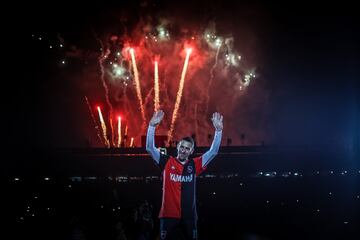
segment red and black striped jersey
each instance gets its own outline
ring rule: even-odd
[[[196,202],[196,177],[200,175],[205,169],[202,165],[202,156],[188,160],[183,164],[175,158],[161,153],[158,165],[162,171],[163,184],[162,193],[162,204],[159,216],[161,218],[167,217],[174,218],[197,219]]]

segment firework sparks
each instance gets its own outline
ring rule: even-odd
[[[234,110],[236,104],[224,104],[235,100],[246,93],[246,89],[255,77],[254,71],[250,70],[246,62],[235,48],[234,39],[230,33],[223,37],[216,33],[215,23],[211,22],[204,32],[198,32],[190,27],[188,32],[177,32],[176,23],[171,23],[166,19],[161,19],[158,26],[153,26],[152,23],[139,24],[139,28],[129,31],[126,36],[118,36],[113,34],[109,39],[107,34],[104,39],[97,38],[101,45],[100,51],[96,53],[97,66],[103,89],[105,89],[106,110],[104,114],[108,131],[106,135],[110,142],[110,147],[129,146],[131,141],[130,133],[136,139],[145,133],[147,111],[156,111],[160,109],[160,89],[161,91],[161,108],[172,113],[162,130],[167,132],[168,144],[173,140],[175,127],[180,126],[175,135],[182,135],[187,134],[191,131],[196,133],[198,144],[208,144],[205,136],[211,126],[206,120],[210,108],[215,108],[225,114]],[[188,66],[191,59],[191,73],[196,81],[185,85],[185,77],[189,78]],[[202,52],[201,56],[181,47],[190,43],[195,48]],[[187,121],[194,122],[195,132],[191,127],[180,125],[185,115]],[[96,118],[100,140],[104,143],[103,135],[100,123]],[[178,75],[176,68],[182,68],[179,83],[171,81]],[[115,110],[123,113],[127,120],[124,126],[124,120],[115,115]],[[95,86],[87,84],[90,88],[96,92]],[[178,59],[179,51],[182,51],[182,58]],[[131,131],[128,135],[128,125],[132,126]],[[91,55],[89,55],[88,63],[91,63]],[[161,66],[159,66],[159,56],[161,56]],[[95,66],[88,64],[89,70]],[[160,73],[162,76],[161,86],[159,77]],[[184,109],[184,116],[179,114]],[[158,73],[160,67],[162,72]]]
[[[85,100],[89,109],[90,114],[93,122],[94,123],[97,134],[98,137],[100,142],[102,143],[102,140],[100,135],[101,135],[98,124],[97,123],[95,119],[95,117],[92,110],[91,106],[88,100],[87,96],[85,96]]]
[[[105,98],[108,106],[110,110],[109,115],[109,119],[111,131],[112,145],[114,145],[114,131],[112,118],[113,112],[113,107],[110,101],[109,93],[109,89],[107,84],[105,80],[105,73],[104,66],[104,62],[108,57],[111,52],[107,48],[105,52],[102,52],[101,56],[99,58],[99,63],[101,71],[101,77],[100,77],[104,88],[105,90]],[[102,42],[99,40],[101,47],[101,49],[104,49],[103,46]]]
[[[98,106],[97,108],[99,116],[100,122],[101,122],[101,126],[103,131],[103,135],[105,143],[105,144],[109,149],[110,147],[110,143],[107,137],[107,130],[105,122],[102,115],[100,107]]]
[[[131,47],[130,51],[132,62],[132,63],[134,74],[135,83],[137,95],[139,102],[141,113],[143,121],[144,122],[146,121],[145,114],[144,106],[143,103],[142,99],[141,88],[139,79],[139,75],[136,63],[135,55],[133,47],[132,49]]]
[[[222,46],[222,43],[220,39],[217,39],[216,43],[217,47],[217,50],[215,58],[215,62],[210,71],[210,78],[207,91],[207,96],[206,109],[205,113],[206,112],[207,114],[209,105],[210,97],[210,88],[212,84],[212,82],[214,78],[214,71],[216,67],[218,62],[218,58],[221,46]]]
[[[171,123],[170,129],[168,133],[168,141],[167,139],[168,145],[171,140],[174,127],[181,101],[184,85],[185,78],[187,70],[189,60],[192,50],[190,47],[186,52],[186,58],[184,64],[183,71],[182,69],[181,79],[179,85],[179,87],[173,113]]]
[[[159,108],[159,104],[160,106],[159,101],[160,103],[159,96],[159,84],[158,67],[158,61],[155,61],[154,80],[154,89],[155,93],[154,106],[154,111],[157,111]]]
[[[118,142],[117,146],[120,147],[121,145],[122,138],[121,137],[121,118],[119,115],[118,120]]]

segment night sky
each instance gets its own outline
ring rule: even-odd
[[[89,72],[90,66],[97,66],[95,53],[100,47],[96,37],[107,39],[114,35],[121,36],[125,34],[125,28],[130,34],[140,21],[168,18],[180,28],[205,27],[211,22],[215,23],[219,35],[233,35],[235,47],[242,55],[249,66],[255,67],[257,76],[237,100],[231,111],[225,111],[224,144],[227,138],[233,138],[233,145],[239,144],[239,136],[244,135],[245,144],[329,144],[343,147],[355,145],[359,138],[358,55],[359,30],[355,27],[355,7],[344,3],[340,5],[323,4],[314,6],[309,2],[301,1],[289,4],[240,3],[236,4],[219,1],[191,1],[175,4],[163,1],[135,1],[129,4],[119,1],[115,4],[95,4],[75,6],[60,2],[44,5],[45,11],[34,5],[17,9],[13,17],[21,21],[9,31],[5,52],[10,54],[6,62],[10,64],[4,70],[3,100],[6,104],[3,126],[6,134],[4,140],[10,146],[54,148],[91,146],[100,147],[83,95],[89,95],[94,102],[101,102],[102,89],[99,80],[90,80],[99,84],[98,93],[87,91],[97,87],[84,85],[84,78],[95,79],[98,71]],[[227,104],[217,97],[212,99],[212,111],[220,110]],[[194,126],[192,121],[184,124]],[[217,96],[216,89],[211,92]],[[211,116],[204,116],[208,121]],[[190,99],[185,104],[191,104]]]

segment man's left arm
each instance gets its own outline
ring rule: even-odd
[[[216,112],[215,112],[212,117],[212,121],[215,129],[215,135],[212,143],[210,148],[202,157],[202,167],[205,168],[212,159],[217,155],[219,148],[221,144],[222,135],[223,125],[223,117],[220,113]]]
[[[221,131],[217,131],[216,129],[214,138],[210,148],[204,155],[203,153],[202,160],[202,167],[205,168],[212,159],[217,155],[219,148],[221,144],[222,134],[222,129]]]

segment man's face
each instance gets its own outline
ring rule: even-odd
[[[189,156],[193,153],[194,149],[194,148],[191,142],[185,141],[183,140],[179,142],[177,146],[178,154],[177,158],[181,161],[183,161],[187,160]]]

